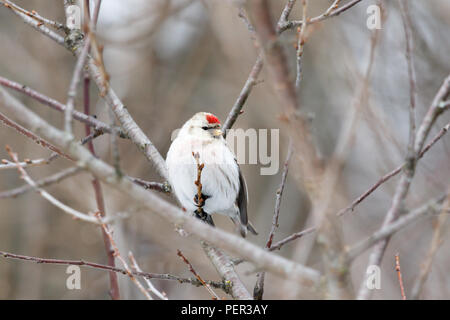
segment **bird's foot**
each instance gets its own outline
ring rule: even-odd
[[[204,221],[205,221],[207,217],[207,213],[206,213],[200,208],[194,211],[196,217],[201,220]]]
[[[205,212],[200,208],[194,211],[196,217],[202,221],[214,227],[215,225],[213,221],[211,216],[207,213]]]
[[[202,208],[204,206],[205,202],[209,197],[210,199],[210,196],[208,196],[202,193],[201,196],[201,198],[199,202],[198,196],[197,193],[194,197],[194,202],[195,206],[199,207],[197,208]]]

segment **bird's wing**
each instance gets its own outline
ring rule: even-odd
[[[248,222],[247,208],[248,200],[248,194],[247,187],[244,176],[243,176],[241,171],[239,167],[239,184],[240,182],[239,192],[236,201],[239,208],[240,214],[240,220],[242,225],[247,226]]]

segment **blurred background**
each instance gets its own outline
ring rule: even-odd
[[[240,92],[259,52],[245,22],[239,16],[238,1],[200,0],[103,0],[98,25],[98,41],[104,45],[104,60],[113,87],[135,120],[165,157],[172,132],[198,111],[210,111],[224,121]],[[334,206],[337,212],[366,190],[382,176],[403,163],[408,139],[409,82],[405,57],[405,39],[398,1],[382,1],[385,9],[385,20],[379,33],[368,90],[368,97],[362,106],[354,141],[346,159],[339,186],[347,200]],[[365,0],[341,15],[315,24],[308,29],[303,60],[303,78],[299,92],[302,109],[310,117],[314,138],[325,160],[332,154],[341,129],[355,101],[369,59],[372,33],[366,26],[367,7],[376,1]],[[0,251],[47,258],[76,259],[106,263],[106,256],[100,229],[90,224],[73,220],[32,191],[17,198],[0,199]],[[113,225],[115,238],[124,257],[130,249],[144,271],[191,277],[189,270],[175,252],[180,249],[204,279],[220,280],[197,241],[180,237],[169,224],[133,203],[126,197],[105,185],[103,189],[107,214],[128,213],[130,217]],[[25,24],[9,10],[0,6],[0,75],[23,84],[64,103],[76,60],[71,53]],[[287,131],[279,119],[280,109],[274,89],[264,68],[244,108],[244,112],[235,123],[234,128],[280,129],[280,171],[274,175],[260,175],[261,164],[241,165],[249,190],[249,215],[260,236],[249,236],[248,240],[263,247],[271,227],[275,201],[288,144]],[[415,46],[414,54],[417,79],[417,124],[421,121],[431,101],[450,69],[450,2],[445,0],[409,0]],[[65,267],[0,258],[0,299],[108,299],[109,280],[106,272],[82,267],[81,290],[67,290]],[[435,221],[434,217],[410,225],[391,239],[383,260],[381,290],[375,290],[374,299],[400,299],[394,264],[394,254],[400,254],[404,285],[407,292],[413,286],[429,248]],[[414,208],[447,191],[450,179],[450,139],[445,135],[420,161],[406,204],[408,208]],[[345,244],[354,244],[379,228],[390,205],[397,179],[393,177],[352,212],[341,218]],[[308,199],[296,174],[296,168],[291,168],[282,202],[279,227],[275,236],[275,242],[311,225]],[[83,212],[97,210],[89,173],[81,173],[46,189],[64,203]],[[450,279],[447,275],[450,263],[448,234],[444,233],[442,245],[436,255],[421,299],[450,299]],[[119,143],[122,169],[129,175],[152,181],[161,181],[152,167],[131,142],[122,139]],[[49,156],[49,152],[5,126],[0,126],[0,158],[9,159],[3,145],[10,144],[21,158],[37,159]],[[319,259],[309,235],[283,247],[279,254],[314,267],[318,267]],[[210,299],[206,289],[170,281],[153,281],[154,285],[172,299]],[[290,299],[311,298],[291,283],[267,274],[265,289],[266,299]],[[22,0],[15,3],[48,18],[64,22],[63,1]],[[63,114],[8,89],[31,109],[59,128],[63,127]],[[73,165],[68,160],[59,159],[47,165],[27,169],[35,181]],[[294,80],[296,30],[287,30],[281,37]],[[1,170],[0,175],[1,192],[24,184],[16,170]],[[92,113],[109,124],[108,112],[95,87],[91,85]],[[369,257],[367,252],[353,262],[351,273],[354,286],[358,290]],[[142,295],[126,276],[119,275],[121,298],[142,299]],[[112,164],[109,139],[106,134],[94,141],[98,157]],[[255,278],[251,264],[241,263],[237,269],[247,287],[253,289]],[[309,0],[308,16],[316,16],[324,12],[333,0]],[[273,19],[277,22],[286,0],[272,0],[271,5]],[[429,139],[450,120],[449,112],[440,117],[429,135]],[[215,219],[219,228],[233,231],[232,223],[219,217]],[[290,19],[302,19],[301,5],[297,4]],[[77,137],[84,137],[84,125],[75,122]],[[82,111],[80,90],[75,108]]]

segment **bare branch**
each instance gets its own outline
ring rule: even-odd
[[[237,118],[241,112],[243,107],[249,96],[251,91],[255,85],[259,74],[263,66],[263,59],[261,55],[259,55],[253,67],[252,68],[248,78],[237,99],[226,119],[223,126],[224,136],[226,136],[227,130],[231,128],[235,122]]]
[[[445,198],[445,196],[430,201],[424,205],[414,210],[409,213],[404,215],[398,219],[394,222],[380,228],[380,229],[364,240],[358,243],[349,249],[347,256],[349,260],[353,260],[366,250],[374,245],[380,241],[385,239],[391,236],[395,233],[407,226],[413,222],[418,220],[427,216],[431,216],[437,213],[441,210],[442,205],[441,205]]]
[[[402,171],[402,169],[406,164],[406,162],[382,177],[373,185],[365,192],[353,201],[350,205],[345,208],[341,209],[336,215],[341,216],[349,212],[354,210],[356,206],[362,202],[380,186],[391,178],[395,176]],[[421,159],[428,150],[447,133],[450,128],[450,123],[449,123],[439,131],[434,137],[422,150],[419,155],[418,159]]]
[[[408,161],[413,161],[414,153],[415,133],[416,127],[415,120],[416,90],[416,78],[414,64],[414,57],[413,53],[414,47],[413,39],[411,34],[412,30],[408,4],[405,0],[400,0],[401,13],[405,36],[406,44],[405,55],[407,63],[408,69],[409,82],[410,90],[410,99],[409,114],[410,128],[408,148]]]
[[[72,168],[65,169],[57,173],[40,180],[35,181],[37,187],[41,188],[46,187],[59,182],[65,179],[73,176],[82,171],[82,168],[76,167],[70,167]],[[35,188],[27,184],[20,187],[6,191],[0,193],[0,198],[14,198],[20,195],[22,195]],[[21,167],[25,166],[20,163]]]
[[[77,87],[81,80],[83,72],[83,69],[87,59],[90,45],[90,38],[88,37],[84,43],[80,55],[79,55],[74,69],[67,96],[68,98],[66,103],[65,116],[65,130],[68,134],[72,135],[72,117],[74,108],[74,104],[76,96],[77,91]]]
[[[2,251],[0,251],[0,255],[4,258],[8,258],[21,260],[45,264],[74,265],[87,267],[99,270],[111,271],[125,275],[127,275],[127,271],[124,269],[82,260],[74,260],[52,259],[35,257],[20,255]],[[130,271],[135,276],[142,277],[146,279],[154,279],[171,281],[175,281],[182,284],[191,284],[197,287],[202,286],[202,285],[197,279],[193,278],[184,278],[169,274],[163,274],[151,273],[139,271]],[[227,292],[227,290],[224,283],[207,280],[206,281],[207,284],[215,288],[221,289]]]
[[[5,7],[11,9],[11,11],[21,18],[24,22],[28,24],[40,32],[56,42],[61,45],[64,45],[64,39],[62,36],[45,26],[43,22],[38,20],[34,17],[32,13],[20,7],[7,0],[1,1]]]
[[[190,271],[202,284],[207,290],[211,295],[213,298],[213,300],[217,300],[220,299],[219,297],[211,288],[200,276],[195,270],[192,265],[188,260],[182,253],[180,250],[177,250],[177,254],[183,261],[183,262],[187,264]]]
[[[0,121],[7,126],[15,130],[21,134],[32,140],[39,145],[50,150],[67,159],[73,161],[73,159],[69,156],[60,151],[59,149],[54,146],[23,127],[6,117],[5,115],[0,112]],[[0,90],[0,94],[1,96],[1,92]],[[32,164],[31,162],[28,164]]]
[[[282,174],[281,184],[276,193],[276,197],[274,213],[273,218],[272,225],[266,245],[266,249],[271,251],[272,243],[276,228],[279,226],[278,222],[282,197],[287,177],[290,159],[292,155],[292,143],[290,140],[288,150],[288,154],[285,162],[284,167]],[[253,294],[254,300],[262,300],[263,295],[264,291],[264,286],[265,272],[259,272],[257,275],[257,280],[254,289]]]
[[[251,300],[252,297],[246,288],[243,284],[240,278],[234,269],[234,265],[226,253],[204,241],[201,241],[201,244],[205,252],[212,263],[221,277],[223,282],[228,289],[228,293],[234,298],[240,300]]]
[[[66,106],[63,104],[32,89],[26,86],[2,77],[0,77],[0,85],[13,89],[21,93],[25,94],[41,103],[61,112],[65,112]],[[86,123],[97,130],[109,133],[112,133],[112,129],[106,124],[101,121],[97,120],[96,118],[74,110],[73,113],[73,118],[81,122]],[[124,132],[120,129],[117,129],[119,137],[124,138],[128,138]]]
[[[442,210],[438,218],[438,220],[435,226],[433,226],[434,230],[429,250],[426,256],[425,260],[421,266],[420,274],[414,283],[410,299],[414,300],[419,298],[424,285],[429,275],[434,258],[443,240],[442,237],[445,231],[445,224],[447,220],[448,216],[450,212],[450,191],[442,207]]]
[[[45,165],[49,164],[49,163],[48,159],[37,159],[33,160],[29,159],[24,159],[27,161],[19,162],[20,166],[25,168],[26,167],[31,167]],[[11,169],[17,168],[17,164],[14,163],[5,159],[2,159],[0,166],[0,170]]]
[[[272,245],[269,251],[273,251],[279,249],[281,249],[282,246],[292,241],[302,237],[305,235],[309,234],[316,231],[317,230],[316,227],[311,227],[304,230],[293,234],[279,241]]]
[[[308,23],[303,23],[299,29],[298,31],[297,50],[296,58],[297,62],[297,72],[295,84],[295,85],[299,89],[302,78],[302,59],[304,48],[303,50],[305,39],[305,34]],[[307,13],[308,1],[306,0],[302,0],[303,13],[303,21],[308,21],[307,18]]]
[[[288,20],[290,14],[296,2],[296,0],[288,0],[283,10],[279,20],[278,25],[279,25],[282,23],[286,23]]]
[[[278,221],[280,212],[281,202],[283,194],[284,189],[286,182],[289,169],[289,164],[293,151],[292,147],[292,143],[290,140],[288,149],[288,153],[285,161],[280,185],[276,193],[276,197],[275,206],[271,230],[269,234],[268,240],[266,244],[266,249],[271,249],[272,243],[276,228],[279,226]]]
[[[145,282],[147,283],[148,289],[148,290],[154,294],[162,300],[168,300],[167,296],[156,289],[153,285],[150,280],[144,277]],[[132,252],[130,251],[128,255],[130,260],[132,263],[134,271],[141,272],[142,272]]]
[[[3,2],[4,6],[16,12],[19,12],[24,14],[31,18],[35,19],[39,24],[44,24],[54,28],[55,29],[59,31],[60,30],[65,30],[65,28],[64,24],[45,18],[41,16],[34,10],[30,12],[26,10],[23,9],[17,5],[9,1],[5,1],[7,2]]]
[[[134,177],[131,177],[127,176],[128,179],[141,186],[145,189],[158,191],[164,193],[171,193],[171,189],[169,184],[167,183],[154,182],[146,181],[142,179]]]
[[[363,0],[354,0],[339,8],[336,7],[336,1],[322,14],[311,19],[306,23],[313,24],[325,20],[329,18],[337,16],[351,8]],[[282,32],[288,29],[291,29],[302,25],[304,21],[285,21],[277,26],[281,33]]]
[[[14,153],[9,146],[6,146],[6,150],[14,161],[18,170],[21,174],[21,178],[25,181],[37,191],[43,198],[47,200],[52,204],[60,209],[64,212],[72,216],[77,219],[88,222],[97,224],[100,222],[96,218],[87,214],[78,211],[64,204],[52,196],[47,192],[37,186],[37,185],[30,177],[23,168],[20,163],[17,157],[17,154]]]
[[[117,257],[122,264],[126,272],[126,274],[144,295],[148,300],[153,300],[147,291],[140,282],[133,274],[126,261],[122,257],[113,238],[111,228],[103,222],[104,218],[100,212],[96,212],[96,217],[101,224],[102,229],[108,238],[110,247],[113,252],[113,257]],[[116,291],[117,296],[113,296],[113,298],[118,298],[118,291]],[[112,268],[115,266],[110,264]],[[117,283],[117,279],[116,280]]]
[[[403,283],[401,271],[400,265],[399,254],[396,254],[395,257],[395,269],[397,273],[398,278],[401,292],[402,300],[406,300],[406,297]]]

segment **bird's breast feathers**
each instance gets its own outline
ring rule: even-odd
[[[234,156],[223,139],[207,140],[198,140],[182,138],[177,138],[173,142],[168,152],[166,162],[169,173],[169,181],[176,195],[181,203],[187,210],[194,211],[196,207],[194,202],[194,198],[198,190],[195,184],[198,172],[196,159],[194,158],[193,153],[199,154],[199,163],[204,165],[201,175],[202,193],[210,198],[205,202],[204,210],[209,213],[220,213],[226,211],[234,211],[235,203],[239,190],[239,168]]]

